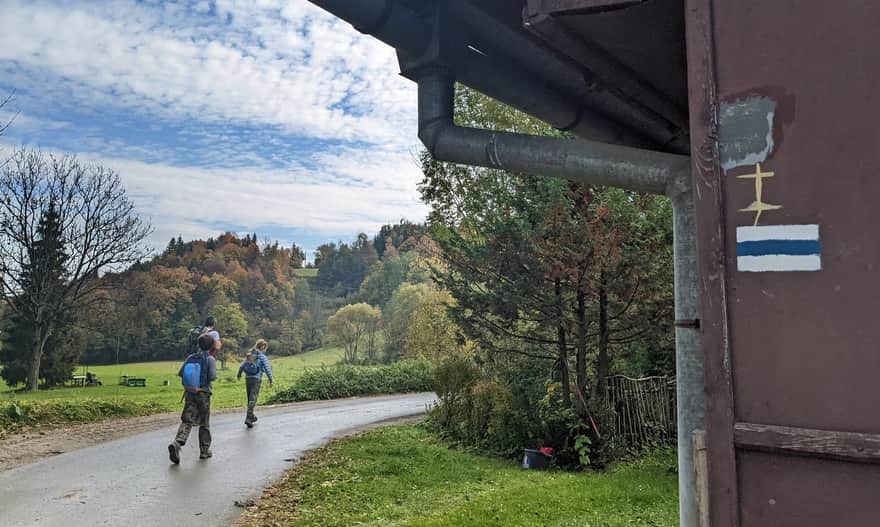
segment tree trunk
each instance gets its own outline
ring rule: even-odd
[[[568,369],[568,361],[566,335],[566,331],[564,323],[561,289],[561,283],[559,279],[555,279],[555,293],[558,309],[557,333],[558,357],[558,362],[561,368],[561,375],[563,403],[564,408],[572,408],[571,394],[570,377]]]
[[[39,327],[39,323],[37,323],[35,329],[31,359],[29,367],[27,389],[29,391],[37,391],[39,387],[39,378],[41,361],[45,345],[51,333],[51,327],[46,328],[45,335],[41,335],[41,331]]]
[[[578,319],[577,328],[576,376],[577,386],[583,392],[587,385],[587,370],[586,365],[587,343],[587,326],[586,303],[586,292],[579,290],[577,294],[577,315]]]
[[[607,385],[607,378],[610,373],[609,343],[610,333],[608,315],[607,274],[600,272],[599,295],[599,345],[597,363],[597,396],[604,396]]]

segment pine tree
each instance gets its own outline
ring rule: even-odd
[[[10,318],[10,326],[0,361],[4,366],[2,377],[11,384],[27,381],[31,389],[35,388],[40,378],[51,384],[67,378],[75,365],[76,357],[63,358],[64,353],[59,339],[53,339],[69,321],[63,301],[65,288],[67,284],[65,267],[68,257],[65,252],[60,219],[55,203],[51,202],[42,215],[37,230],[37,238],[29,249],[27,265],[22,270],[22,292],[15,300],[16,314]],[[44,364],[43,359],[48,355],[52,355]],[[26,374],[22,379],[22,365]]]

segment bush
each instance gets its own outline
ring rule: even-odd
[[[559,466],[572,468],[585,467],[601,468],[618,455],[608,437],[595,434],[589,419],[562,405],[561,386],[556,382],[548,382],[538,364],[527,361],[506,364],[493,373],[490,366],[481,367],[472,357],[462,355],[445,358],[437,367],[435,373],[435,389],[440,401],[428,416],[428,426],[441,437],[456,444],[492,455],[514,458],[521,456],[523,448],[552,447],[556,454],[556,461]],[[598,427],[610,421],[610,417],[595,409],[590,410]]]
[[[110,401],[95,399],[78,399],[76,400],[22,401],[11,400],[0,404],[0,430],[6,431],[28,426],[89,422],[114,417],[126,417],[148,415],[167,410],[164,406],[153,402],[127,401]]]
[[[460,445],[475,448],[488,453],[507,457],[521,454],[523,445],[528,441],[530,433],[527,416],[516,408],[514,396],[507,384],[485,378],[476,363],[469,356],[455,355],[443,360],[435,371],[435,389],[440,401],[429,414],[428,425],[442,437]]]
[[[411,360],[380,366],[366,366],[340,365],[315,369],[308,369],[288,388],[281,390],[270,398],[269,403],[281,403],[314,400],[342,398],[355,396],[432,391],[433,384],[433,364],[425,360]]]

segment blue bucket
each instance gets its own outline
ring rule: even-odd
[[[524,449],[524,455],[521,467],[524,469],[542,470],[549,467],[551,458],[540,451],[536,449]]]

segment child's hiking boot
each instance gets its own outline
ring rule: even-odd
[[[212,453],[211,450],[202,450],[199,457],[201,459],[207,459],[212,457]]]
[[[175,465],[179,464],[180,460],[180,445],[176,441],[168,445],[168,449],[170,461]]]
[[[247,428],[252,428],[253,426],[253,420],[250,419],[252,418],[246,418],[245,423],[245,424]]]

